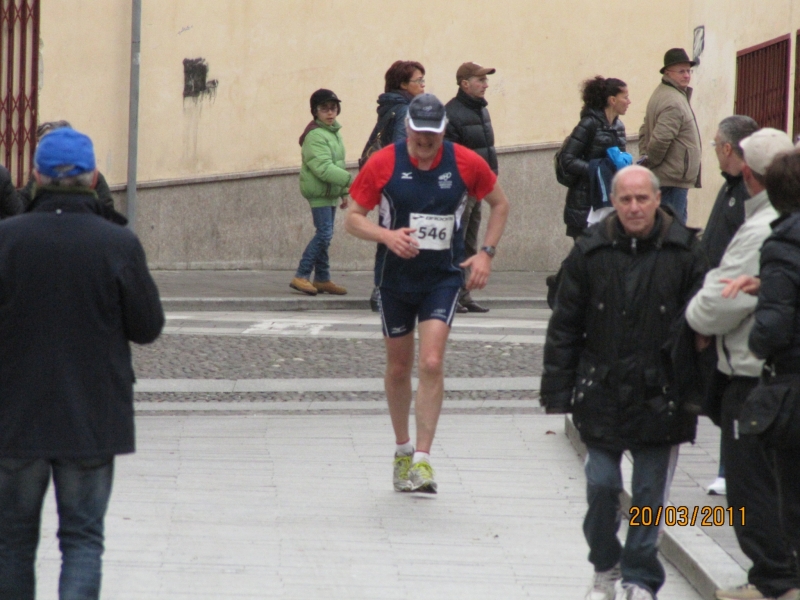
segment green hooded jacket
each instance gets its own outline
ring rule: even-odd
[[[348,194],[352,177],[345,167],[345,150],[340,131],[341,125],[336,121],[330,126],[316,119],[306,130],[301,140],[302,152],[302,164],[300,174],[300,191],[309,202],[312,208],[337,205],[340,199]]]

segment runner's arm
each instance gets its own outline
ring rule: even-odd
[[[371,221],[367,216],[369,209],[356,202],[351,202],[345,221],[345,228],[347,232],[361,239],[384,244],[399,257],[407,259],[412,258],[419,253],[417,240],[410,235],[417,230],[413,228],[401,228],[394,230],[386,229]]]
[[[497,246],[503,233],[510,209],[510,205],[504,192],[498,181],[490,193],[482,200],[490,205],[490,216],[483,246]],[[483,289],[487,283],[491,268],[492,258],[485,252],[479,251],[460,265],[463,268],[469,267],[471,270],[469,279],[466,285],[467,289]]]

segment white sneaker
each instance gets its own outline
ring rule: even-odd
[[[707,491],[708,495],[726,495],[726,479],[723,477],[718,477],[708,486]]]
[[[654,600],[655,598],[651,592],[645,588],[644,588],[632,583],[626,583],[621,586],[622,595],[618,596],[623,600]]]
[[[585,600],[614,600],[615,596],[615,584],[621,579],[621,574],[619,564],[608,570],[594,573],[592,585],[587,593]]]

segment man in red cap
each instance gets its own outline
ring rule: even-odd
[[[494,142],[494,135],[485,97],[485,92],[489,85],[487,76],[495,73],[496,69],[483,67],[473,62],[465,62],[458,68],[456,77],[459,88],[457,95],[445,105],[448,122],[445,133],[445,139],[472,149],[486,161],[493,172],[498,174],[498,165]],[[474,196],[470,196],[460,222],[464,228],[466,257],[474,256],[478,251],[478,236],[481,220],[481,205]],[[460,292],[458,312],[476,312],[483,313],[489,310],[473,300],[469,291],[465,288]]]

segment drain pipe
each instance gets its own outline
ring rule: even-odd
[[[128,227],[134,231],[136,231],[137,191],[138,129],[140,62],[141,18],[141,0],[132,0],[131,60],[130,77],[129,117],[128,140],[128,159],[126,197]]]

